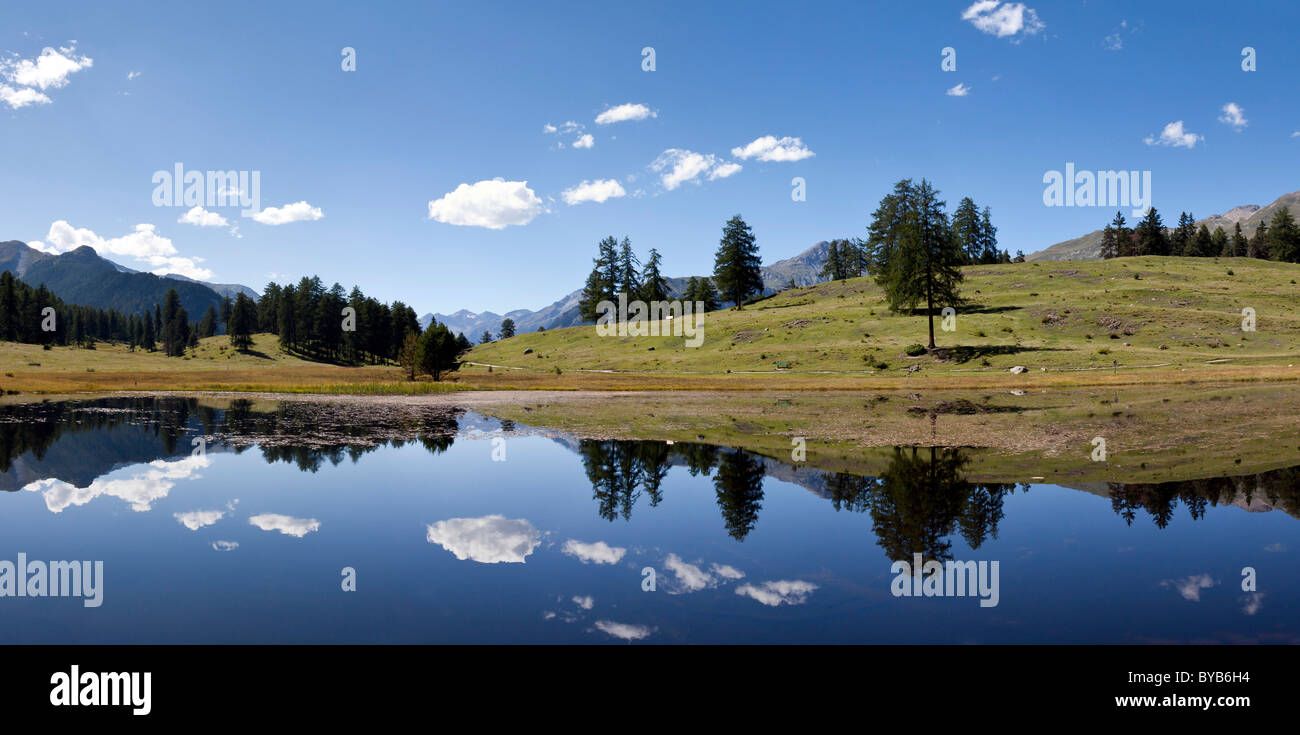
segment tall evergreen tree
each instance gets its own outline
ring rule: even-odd
[[[1243,257],[1247,255],[1248,249],[1248,242],[1242,231],[1239,221],[1234,224],[1234,233],[1229,245],[1231,251],[1227,254],[1231,257]]]
[[[953,214],[951,222],[952,235],[956,240],[957,247],[961,248],[965,256],[965,264],[972,264],[979,263],[984,254],[985,245],[982,239],[980,213],[973,200],[969,197],[963,197]]]
[[[514,337],[516,333],[516,326],[514,320],[506,317],[500,325],[500,330],[499,339],[508,339]]]
[[[734,216],[724,225],[722,237],[715,258],[713,282],[721,292],[731,299],[736,309],[743,308],[744,301],[752,294],[761,294],[763,289],[761,263],[755,238],[751,229],[739,214]]]
[[[629,238],[625,236],[620,245],[618,264],[618,292],[626,293],[629,300],[637,298],[641,284],[638,271],[640,264],[633,251]]]
[[[1290,212],[1288,207],[1284,206],[1273,214],[1268,230],[1270,258],[1274,260],[1293,263],[1300,262],[1300,231],[1293,216]]]
[[[961,303],[959,288],[962,278],[961,267],[965,255],[951,235],[946,215],[937,191],[924,179],[917,186],[908,181],[899,182],[894,193],[885,198],[898,197],[892,202],[883,201],[879,210],[889,219],[873,221],[869,229],[878,240],[874,248],[876,261],[881,265],[876,276],[893,310],[913,309],[923,301],[926,305],[929,328],[929,349],[935,349],[933,317],[935,304],[956,305]],[[878,260],[886,252],[885,260]]]
[[[1163,256],[1170,255],[1169,241],[1164,228],[1161,218],[1156,209],[1152,206],[1134,230],[1135,246],[1135,255],[1146,255]]]
[[[641,274],[641,282],[639,298],[648,303],[656,301],[668,301],[670,296],[670,288],[668,283],[661,273],[661,256],[656,249],[650,248],[649,256]]]

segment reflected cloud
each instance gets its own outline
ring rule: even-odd
[[[173,514],[175,518],[190,531],[196,531],[204,527],[212,525],[224,517],[224,511],[214,510],[199,510]]]
[[[150,511],[154,501],[167,496],[178,480],[198,478],[197,472],[211,464],[211,457],[192,455],[179,460],[156,460],[149,463],[144,471],[129,468],[104,475],[83,489],[56,478],[47,478],[30,483],[22,489],[41,493],[49,510],[58,514],[69,507],[83,505],[100,496],[116,497],[127,502],[135,512]],[[126,477],[113,477],[124,473]]]
[[[605,620],[600,620],[595,623],[596,628],[610,636],[628,641],[640,640],[648,637],[654,633],[657,629],[644,626],[616,622]]]
[[[523,563],[541,542],[541,533],[525,519],[507,519],[501,515],[489,515],[477,518],[456,518],[440,521],[427,527],[427,541],[441,546],[461,560],[471,560],[482,563]]]
[[[576,596],[572,597],[572,601],[579,607],[584,610],[590,611],[594,605],[594,598],[589,595],[585,596]]]
[[[313,518],[300,518],[279,514],[258,514],[249,518],[250,524],[255,526],[265,531],[278,531],[283,534],[300,538],[311,532],[318,531],[321,522]]]
[[[819,588],[816,584],[799,580],[764,581],[760,586],[746,584],[736,588],[736,594],[749,597],[760,603],[768,606],[791,605],[796,605],[805,603],[812,592]]]
[[[1261,592],[1251,592],[1239,599],[1242,606],[1241,610],[1244,615],[1252,616],[1256,614],[1262,606],[1262,600],[1265,594]]]
[[[212,545],[214,550],[223,551],[231,551],[238,548],[239,546],[238,542],[222,540],[214,541]]]
[[[728,565],[721,565],[716,563],[711,565],[711,569],[714,574],[724,579],[735,580],[743,578],[746,573]]]
[[[667,569],[675,575],[678,589],[670,590],[670,594],[687,593],[699,591],[715,585],[716,581],[714,577],[697,566],[684,561],[675,554],[670,553],[665,560],[664,564]]]
[[[563,553],[577,558],[584,563],[607,564],[614,564],[621,560],[628,550],[620,547],[612,547],[602,541],[589,544],[572,539],[568,539],[562,549]]]
[[[1158,584],[1163,588],[1175,588],[1184,599],[1199,603],[1201,590],[1213,587],[1217,583],[1207,574],[1201,575],[1193,575],[1179,580],[1163,580]]]

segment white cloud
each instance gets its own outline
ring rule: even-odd
[[[52,101],[48,96],[34,89],[28,88],[14,88],[0,83],[0,101],[14,109],[18,109],[33,104],[48,104]]]
[[[224,516],[224,511],[214,510],[200,511],[181,512],[173,515],[180,523],[190,530],[195,531],[207,526],[214,524]]]
[[[639,640],[650,636],[656,629],[643,626],[602,620],[595,623],[595,627],[601,631],[613,637],[629,641]]]
[[[142,74],[142,72],[136,71],[130,71],[127,75],[127,80],[129,81],[133,80],[138,77]]]
[[[563,553],[577,558],[584,563],[607,564],[614,564],[620,561],[626,553],[627,549],[620,547],[612,547],[602,541],[589,544],[572,539],[568,539],[562,548]]]
[[[462,183],[455,190],[428,204],[429,218],[443,223],[461,226],[475,226],[498,230],[511,225],[525,225],[544,211],[543,203],[527,185],[527,181],[508,181],[499,178],[468,184]]]
[[[1251,592],[1239,599],[1239,601],[1242,605],[1242,613],[1249,616],[1255,615],[1262,606],[1262,600],[1265,593],[1259,592]]]
[[[301,538],[307,534],[319,530],[321,523],[315,518],[300,518],[279,514],[259,514],[250,517],[250,524],[264,531],[278,531],[282,534]]]
[[[591,149],[594,145],[594,137],[590,134],[584,134],[572,143],[573,148],[584,149]]]
[[[737,158],[744,159],[756,158],[760,161],[771,162],[790,162],[802,160],[816,155],[806,147],[800,138],[788,136],[778,139],[770,134],[756,139],[745,146],[739,146],[732,149],[731,154]]]
[[[702,174],[709,173],[709,179],[724,178],[741,170],[741,165],[720,159],[711,154],[703,154],[683,149],[668,149],[649,165],[652,170],[661,173],[661,184],[668,190],[674,190],[683,183],[690,181],[697,181]]]
[[[197,471],[210,465],[211,458],[191,455],[179,461],[157,460],[148,464],[146,469],[127,468],[107,474],[95,480],[85,489],[55,478],[48,478],[28,484],[22,489],[41,493],[49,511],[59,513],[70,507],[83,505],[100,496],[116,497],[130,504],[132,510],[138,512],[149,511],[154,501],[167,496],[178,480],[200,477]]]
[[[178,219],[178,223],[183,223],[203,227],[224,226],[228,226],[229,224],[225,217],[218,213],[209,211],[200,206],[195,205]]]
[[[575,596],[571,599],[577,606],[584,610],[590,611],[594,606],[594,599],[590,596]]]
[[[679,592],[695,592],[715,585],[716,581],[714,577],[697,566],[684,561],[675,554],[670,553],[665,560],[664,567],[675,575]]]
[[[712,180],[729,177],[742,170],[742,165],[734,162],[724,162],[716,165],[710,172],[708,178]]]
[[[970,22],[974,27],[983,32],[998,37],[1016,37],[1019,33],[1025,36],[1037,34],[1046,27],[1039,19],[1035,11],[1021,3],[1002,3],[998,0],[977,0],[962,13],[962,19]]]
[[[1213,587],[1217,583],[1207,574],[1200,574],[1177,580],[1163,580],[1158,584],[1164,588],[1175,588],[1186,601],[1199,602],[1201,590]]]
[[[461,560],[469,559],[481,563],[524,563],[526,559],[541,542],[541,533],[525,519],[507,519],[501,515],[489,515],[476,518],[453,518],[427,526],[427,541],[441,546]]]
[[[252,215],[253,220],[268,225],[280,225],[293,222],[318,220],[323,218],[323,213],[321,209],[310,205],[305,201],[300,201],[279,207],[268,207]]]
[[[1148,146],[1160,145],[1164,146],[1192,148],[1204,138],[1200,135],[1185,131],[1183,121],[1179,120],[1166,125],[1158,137],[1150,136],[1143,139]]]
[[[653,117],[657,117],[657,113],[653,111],[644,104],[634,103],[627,103],[606,109],[595,118],[596,124],[605,125],[620,122],[641,120]]]
[[[57,89],[67,85],[69,74],[93,66],[93,60],[83,55],[78,57],[74,42],[69,46],[56,49],[49,47],[44,48],[39,56],[34,59],[0,60],[0,74],[11,83],[27,87],[36,87],[42,90],[53,88]]]
[[[214,550],[223,551],[231,551],[239,547],[239,543],[234,541],[218,540],[213,542],[212,547]]]
[[[117,238],[102,238],[89,229],[72,227],[67,221],[61,220],[52,223],[44,243],[39,241],[30,244],[37,249],[54,254],[68,252],[82,246],[89,246],[102,256],[125,256],[149,263],[156,275],[175,273],[199,280],[210,280],[214,272],[199,265],[204,259],[196,257],[181,257],[171,239],[159,235],[154,224],[138,224],[132,232]]]
[[[945,92],[949,96],[963,97],[968,95],[971,89],[962,83],[960,83],[949,89]]]
[[[1221,109],[1223,113],[1217,120],[1228,125],[1239,132],[1247,126],[1248,122],[1244,115],[1244,111],[1240,106],[1233,102],[1227,102]]]
[[[626,191],[618,181],[613,179],[606,180],[584,181],[573,187],[562,192],[562,197],[567,204],[574,205],[584,202],[593,202],[602,203],[611,198],[619,198],[626,195]]]
[[[1103,40],[1103,46],[1106,50],[1117,51],[1122,50],[1123,46],[1123,41],[1118,31],[1113,33],[1108,35]]]
[[[722,578],[734,580],[742,578],[745,576],[744,572],[728,565],[722,565],[714,563],[711,566],[713,573]]]
[[[814,583],[798,580],[765,581],[759,586],[747,584],[736,588],[736,594],[749,597],[767,606],[792,605],[803,604],[811,593],[819,587]]]

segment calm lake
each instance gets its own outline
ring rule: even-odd
[[[975,450],[901,446],[878,478],[822,472],[813,466],[705,444],[582,440],[444,407],[167,397],[90,399],[0,406],[0,643],[1242,643],[1299,641],[1300,531],[1296,502],[1300,468],[1179,483],[1063,487],[1025,479],[1001,484],[968,483],[962,472]],[[88,596],[52,596],[56,574],[39,571],[58,561],[103,562],[92,607]],[[925,581],[892,565],[920,560],[953,563],[926,596]]]

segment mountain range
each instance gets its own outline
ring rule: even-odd
[[[37,287],[43,284],[64,302],[103,309],[113,309],[123,313],[137,314],[160,304],[169,289],[175,289],[191,320],[198,321],[209,306],[219,309],[223,297],[243,293],[256,299],[256,291],[238,284],[213,284],[197,281],[175,274],[162,276],[136,271],[99,256],[93,248],[86,245],[62,254],[52,254],[37,250],[19,241],[0,242],[0,271],[7,270],[29,285]]]
[[[1248,238],[1252,236],[1260,223],[1269,221],[1275,212],[1283,207],[1290,207],[1293,214],[1300,216],[1300,191],[1283,195],[1268,205],[1261,207],[1257,205],[1243,205],[1235,207],[1221,214],[1216,214],[1196,221],[1196,226],[1206,225],[1212,233],[1216,227],[1223,227],[1228,234],[1232,235],[1235,223],[1240,223],[1244,235]],[[1045,249],[1025,256],[1028,261],[1042,260],[1046,261],[1099,259],[1103,230],[1099,229],[1080,237],[1057,243]],[[1167,227],[1177,224],[1177,214],[1170,210],[1161,212],[1162,219]],[[1099,217],[1109,221],[1114,213],[1106,214],[1106,210],[1098,209]]]
[[[462,334],[475,343],[486,330],[497,334],[504,319],[509,318],[515,322],[517,333],[533,332],[543,327],[547,329],[575,326],[583,323],[578,310],[582,289],[578,288],[540,310],[519,309],[501,314],[489,311],[477,313],[462,309],[451,314],[430,313],[424,315],[419,319],[422,329],[435,319],[454,333]],[[817,283],[828,252],[829,241],[820,241],[795,256],[763,266],[761,270],[766,294],[774,293],[784,288],[793,280],[797,287]],[[666,278],[672,298],[679,298],[685,289],[690,277]]]

